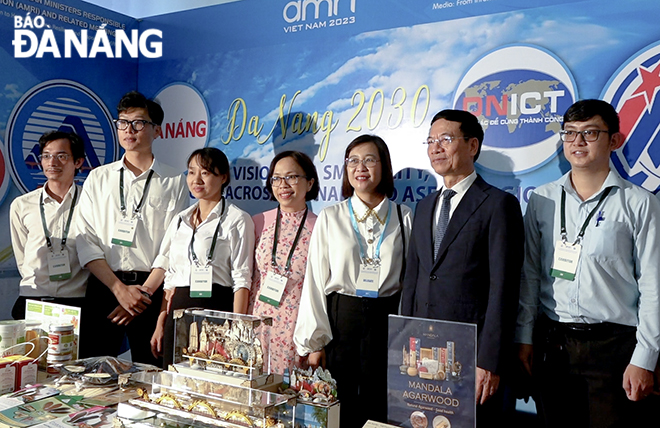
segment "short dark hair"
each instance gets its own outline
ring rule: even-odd
[[[304,153],[297,151],[285,151],[276,155],[271,162],[266,183],[266,187],[270,195],[270,200],[275,201],[276,199],[273,193],[271,181],[275,167],[279,161],[288,157],[292,158],[301,168],[304,172],[307,180],[313,179],[314,181],[310,190],[306,194],[306,201],[314,200],[318,198],[320,186],[316,168],[310,157]]]
[[[381,170],[381,180],[376,189],[377,192],[391,198],[394,191],[394,183],[393,172],[390,153],[386,143],[379,136],[366,134],[357,137],[348,145],[345,151],[344,159],[348,158],[352,150],[356,147],[363,144],[372,143],[376,146],[380,160]],[[353,195],[354,190],[349,181],[346,162],[344,161],[343,171],[342,192],[343,199],[347,199]]]
[[[192,160],[197,157],[200,166],[211,173],[216,176],[225,175],[227,180],[222,184],[221,192],[224,192],[225,188],[230,184],[230,175],[228,158],[226,156],[222,151],[216,148],[206,147],[193,151],[190,155],[187,161],[188,166]]]
[[[53,130],[45,133],[39,138],[39,153],[42,154],[46,146],[51,142],[60,139],[67,139],[70,143],[70,148],[74,161],[86,157],[84,143],[80,136],[73,132],[69,132],[57,130]]]
[[[481,150],[484,137],[484,131],[476,116],[469,112],[460,110],[446,109],[436,114],[431,121],[432,126],[437,120],[444,119],[448,121],[456,122],[460,123],[460,130],[466,139],[473,138],[477,138],[478,142],[478,149],[473,159],[474,163],[478,159]]]
[[[577,121],[582,122],[586,121],[596,116],[600,116],[607,126],[610,135],[620,132],[620,120],[617,112],[611,104],[602,100],[594,99],[587,99],[578,101],[568,108],[563,117],[562,129],[567,122],[573,122]]]
[[[164,112],[161,106],[156,102],[147,98],[142,94],[136,91],[131,91],[124,95],[117,106],[118,115],[132,108],[141,108],[146,109],[151,120],[153,122],[160,126],[162,124],[164,117]]]

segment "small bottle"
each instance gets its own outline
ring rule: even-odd
[[[59,367],[55,367],[72,359],[72,354],[74,342],[74,328],[72,324],[67,324],[61,325],[51,324],[49,327],[49,341],[47,361],[48,365],[47,372],[51,374],[59,374]]]

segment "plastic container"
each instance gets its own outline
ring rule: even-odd
[[[72,356],[74,341],[74,328],[72,324],[67,324],[61,325],[51,324],[49,327],[49,340],[47,361],[48,365],[47,373],[55,374],[60,372],[58,366],[68,361],[72,360]]]
[[[0,321],[0,354],[5,352],[4,351],[8,348],[21,343],[25,342],[25,320],[7,320],[5,321]],[[24,347],[16,347],[12,349],[12,354],[23,354],[24,350]]]

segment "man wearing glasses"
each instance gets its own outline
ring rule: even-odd
[[[474,115],[468,112],[456,110],[443,110],[433,118],[429,136],[425,142],[432,167],[444,179],[438,190],[417,204],[402,295],[402,315],[477,324],[477,371],[476,376],[477,424],[490,423],[501,415],[503,405],[503,395],[499,380],[511,356],[521,269],[523,260],[523,226],[520,205],[515,197],[488,184],[475,172],[474,163],[479,155],[484,135],[483,129]]]
[[[76,237],[72,227],[76,205],[82,189],[74,183],[74,176],[85,160],[84,143],[78,135],[62,131],[49,131],[39,138],[39,162],[47,180],[43,187],[16,198],[12,203],[10,209],[10,225],[12,246],[18,268],[21,276],[19,297],[15,303],[12,312],[13,319],[25,319],[25,299],[47,301],[72,306],[81,307],[83,303],[88,274],[78,263],[76,248]]]
[[[118,132],[119,142],[126,152],[121,160],[95,169],[90,174],[84,184],[80,202],[79,219],[80,234],[77,239],[79,263],[91,272],[86,295],[87,300],[81,327],[81,357],[118,355],[125,335],[128,336],[133,361],[160,365],[150,351],[150,340],[160,308],[163,277],[161,269],[151,270],[155,266],[163,266],[164,261],[156,259],[166,228],[174,216],[189,205],[189,196],[183,174],[157,161],[152,152],[152,144],[162,133],[161,126],[164,116],[161,106],[136,92],[129,92],[120,100],[118,107],[118,118],[115,122]]]
[[[559,180],[537,188],[530,197],[525,216],[526,250],[516,337],[521,362],[534,381],[537,410],[547,426],[601,427],[606,426],[642,426],[651,420],[658,397],[648,398],[654,387],[653,371],[656,366],[660,343],[660,203],[651,193],[623,179],[610,165],[611,153],[622,145],[625,137],[619,132],[619,116],[611,105],[601,100],[582,100],[570,107],[565,114],[561,134],[565,156],[572,169]]]

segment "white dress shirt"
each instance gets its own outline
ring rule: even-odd
[[[42,224],[39,205],[43,194],[44,208],[44,215],[54,251],[59,252],[61,248],[61,242],[76,188],[73,184],[60,203],[50,196],[43,187],[16,198],[10,206],[10,225],[12,245],[17,265],[22,278],[20,282],[20,296],[73,298],[84,297],[88,275],[87,271],[82,269],[79,263],[76,249],[75,214],[72,220],[65,247],[68,252],[71,271],[71,278],[60,281],[50,281],[48,266],[48,255],[50,251],[47,246]],[[78,198],[83,190],[78,186]]]
[[[137,177],[126,167],[123,158],[119,161],[101,166],[91,171],[84,184],[77,214],[79,218],[77,224],[80,229],[76,243],[81,267],[97,259],[105,259],[112,271],[136,271],[149,272],[158,252],[167,227],[176,214],[189,205],[189,194],[184,176],[171,167],[159,163],[155,158],[150,168]],[[140,211],[139,219],[132,246],[128,247],[111,243],[116,223],[123,217],[120,207],[120,191],[119,186],[122,167],[124,171],[124,191],[128,218],[143,196],[145,184],[150,170],[154,171],[143,206]]]
[[[454,185],[451,189],[457,193],[450,199],[450,206],[449,219],[450,219],[462,199],[471,186],[475,181],[477,177],[476,171],[474,171],[458,183]],[[438,198],[440,199],[436,205],[434,215],[434,230],[436,229],[440,217],[442,193],[445,188],[444,184],[438,186]]]
[[[535,321],[541,312],[554,321],[573,323],[594,323],[607,322],[637,327],[637,344],[630,361],[633,365],[654,371],[660,351],[660,203],[651,193],[623,179],[615,170],[611,169],[600,190],[585,201],[581,200],[571,183],[570,171],[558,180],[539,187],[530,196],[525,216],[525,250],[524,279],[521,285],[516,342],[531,344]],[[613,188],[589,223],[581,242],[581,250],[574,281],[557,278],[550,275],[556,242],[561,240],[561,192],[566,191],[566,225],[568,242],[573,243],[590,212],[597,206],[599,198],[609,186]]]
[[[213,268],[213,283],[232,288],[234,292],[241,288],[250,289],[253,264],[255,239],[254,226],[251,216],[234,205],[226,202],[224,213],[222,211],[222,200],[197,227],[193,248],[200,264],[205,266],[215,230],[220,222],[216,243],[211,264]],[[191,268],[194,262],[190,250],[190,244],[193,233],[191,218],[198,204],[197,203],[175,216],[169,226],[157,262],[152,267],[166,269],[165,289],[190,286]]]
[[[318,217],[311,237],[299,312],[294,335],[297,352],[301,355],[320,350],[333,339],[327,313],[326,296],[333,292],[355,296],[357,291],[356,286],[360,268],[360,247],[351,222],[348,199],[322,210]],[[379,297],[392,296],[401,290],[400,278],[404,257],[401,233],[396,204],[386,198],[373,210],[378,218],[372,212],[361,222],[357,223],[361,241],[367,257],[373,258],[384,227],[380,222],[385,220],[390,209],[389,218],[380,251]],[[409,244],[412,225],[412,211],[402,204],[401,208],[407,250]],[[363,219],[369,208],[355,195],[350,198],[357,219]]]

